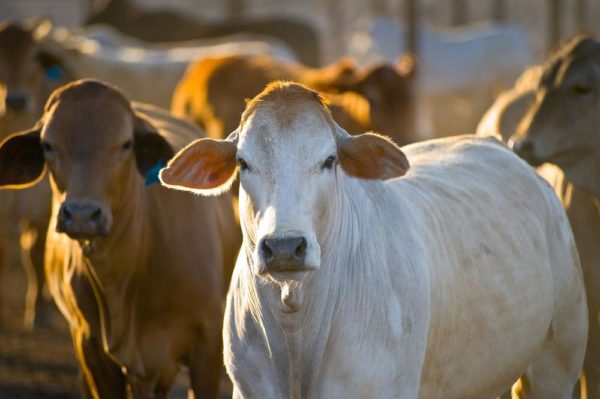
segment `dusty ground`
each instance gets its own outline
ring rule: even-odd
[[[4,281],[0,288],[3,302],[2,315],[0,329],[0,399],[60,399],[79,398],[77,380],[78,370],[66,325],[57,312],[53,328],[40,331],[28,332],[22,327],[21,318],[23,314],[23,306],[25,287],[25,280],[24,271],[15,265],[8,268],[3,277]]]
[[[13,265],[4,273],[0,293],[4,302],[0,316],[0,399],[64,399],[79,398],[78,377],[78,369],[66,324],[57,310],[51,328],[28,332],[22,326],[23,305],[25,289],[25,275],[18,265]],[[169,397],[173,399],[183,399],[187,397],[188,380],[183,370],[176,384],[172,389]],[[227,393],[229,389],[226,382],[222,383],[223,399],[230,397]]]

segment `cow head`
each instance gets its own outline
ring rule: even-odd
[[[600,182],[596,175],[600,169],[600,81],[600,43],[588,37],[578,35],[552,55],[546,64],[537,90],[535,102],[521,122],[513,146],[514,151],[534,166],[546,162],[553,163],[561,167],[570,180],[579,186],[600,196]]]
[[[0,129],[3,134],[31,126],[41,114],[43,106],[52,89],[58,87],[64,76],[62,65],[58,59],[40,50],[37,45],[38,40],[48,33],[51,28],[50,22],[45,20],[32,20],[23,24],[7,21],[0,23]]]
[[[76,239],[88,239],[109,234],[114,216],[122,213],[131,193],[131,187],[139,185],[146,173],[158,164],[171,158],[173,151],[164,138],[158,134],[149,121],[134,113],[128,100],[114,88],[95,80],[82,80],[68,85],[54,92],[46,104],[45,112],[37,126],[28,131],[10,136],[0,147],[0,187],[19,188],[29,187],[42,177],[46,166],[50,172],[56,198],[61,202],[56,229]]]
[[[369,133],[353,137],[341,129],[332,119],[319,94],[299,84],[277,82],[270,85],[258,96],[248,103],[239,128],[226,140],[202,139],[194,142],[177,154],[161,172],[161,180],[165,186],[207,194],[217,194],[227,189],[238,169],[240,174],[240,216],[245,238],[245,245],[253,259],[253,272],[259,275],[268,275],[277,280],[293,280],[303,278],[307,272],[320,268],[321,248],[338,225],[335,216],[340,210],[336,199],[347,175],[364,179],[387,179],[401,176],[408,170],[408,161],[400,149],[387,138]]]
[[[415,57],[410,53],[400,58],[397,65],[388,64],[384,63],[372,66],[361,74],[357,74],[354,80],[340,86],[340,91],[349,91],[357,93],[366,98],[369,104],[369,111],[372,129],[378,132],[395,138],[401,144],[405,144],[410,141],[413,134],[414,125],[415,92],[417,63]]]

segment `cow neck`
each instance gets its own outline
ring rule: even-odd
[[[261,296],[260,303],[268,307],[270,312],[261,312],[264,338],[270,351],[287,354],[287,364],[277,364],[278,356],[271,356],[275,370],[286,370],[288,384],[282,388],[292,398],[314,396],[314,390],[324,374],[321,366],[328,348],[335,340],[334,331],[342,331],[347,322],[368,325],[368,317],[378,306],[379,295],[375,292],[385,276],[371,272],[379,265],[369,264],[368,259],[379,259],[372,252],[375,248],[365,244],[364,233],[373,222],[372,218],[376,211],[364,183],[357,179],[348,178],[340,173],[337,184],[331,196],[331,212],[321,245],[321,268],[311,274],[300,284],[289,286],[282,284],[265,285],[255,278],[254,291]],[[297,312],[285,313],[280,298],[289,287],[296,291],[291,293],[298,296],[297,301],[302,302]],[[281,334],[265,334],[265,326],[279,325]]]
[[[600,146],[592,148],[587,154],[582,156],[583,158],[570,165],[558,165],[563,171],[563,172],[572,183],[580,189],[588,193],[598,199],[600,199]]]
[[[96,290],[103,295],[96,295],[101,316],[102,337],[105,349],[124,365],[136,368],[135,372],[143,373],[142,367],[133,344],[136,335],[135,322],[137,307],[131,305],[136,303],[139,294],[137,290],[141,285],[140,280],[144,278],[148,254],[142,249],[150,247],[146,243],[150,239],[147,218],[147,210],[148,204],[146,190],[141,179],[135,170],[135,176],[131,176],[127,188],[123,194],[120,209],[113,209],[113,224],[110,235],[94,242],[94,252],[85,258]]]

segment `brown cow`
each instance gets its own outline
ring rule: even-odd
[[[45,102],[52,91],[68,80],[66,73],[58,61],[53,57],[40,51],[37,45],[37,37],[44,29],[45,21],[29,21],[23,24],[4,20],[0,25],[0,141],[11,132],[22,130],[31,126],[41,116]],[[50,302],[41,296],[44,289],[43,263],[45,239],[50,213],[51,192],[47,178],[36,186],[22,191],[1,191],[0,196],[0,261],[0,278],[3,264],[10,261],[9,250],[22,246],[21,261],[28,275],[28,285],[26,301],[25,324],[28,328],[48,322]]]
[[[289,17],[278,17],[246,18],[241,20],[219,21],[200,20],[168,10],[144,11],[128,0],[107,0],[102,7],[96,7],[84,25],[99,24],[107,24],[132,37],[149,42],[158,42],[179,41],[203,38],[212,38],[240,32],[262,34],[274,37],[289,45],[295,52],[301,61],[308,65],[315,66],[320,65],[320,55],[319,36],[316,30],[308,23]]]
[[[159,167],[188,142],[203,135],[193,125],[177,119],[156,108],[131,103],[118,90],[99,81],[80,80],[55,91],[47,103],[43,117],[31,130],[11,136],[0,148],[0,185],[17,188],[34,184],[48,167],[53,189],[53,212],[48,236],[46,270],[50,292],[69,323],[80,366],[87,383],[84,388],[87,398],[127,398],[128,385],[134,398],[165,398],[182,362],[189,366],[192,388],[198,398],[217,398],[222,361],[221,344],[222,304],[240,240],[229,197],[202,199],[153,185]]]
[[[401,145],[413,141],[412,130],[414,63],[402,71],[390,65],[377,65],[359,74],[346,59],[321,69],[312,69],[299,64],[282,62],[272,58],[257,56],[222,56],[204,58],[191,65],[173,94],[172,112],[180,116],[186,116],[203,126],[212,138],[223,138],[236,128],[245,106],[245,99],[253,98],[271,81],[284,79],[301,82],[316,90],[339,93],[327,96],[334,119],[351,133],[358,134],[370,129],[388,135]]]

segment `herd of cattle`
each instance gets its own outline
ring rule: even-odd
[[[544,65],[528,67],[512,88],[501,94],[481,119],[475,134],[419,141],[417,79],[429,66],[408,53],[364,66],[347,57],[320,68],[318,38],[307,24],[285,18],[209,25],[175,15],[145,14],[127,2],[111,1],[89,21],[103,24],[76,31],[53,27],[47,19],[0,23],[0,189],[0,272],[18,251],[29,278],[24,321],[28,328],[44,327],[53,309],[42,294],[47,289],[69,326],[82,376],[83,398],[165,398],[182,365],[188,368],[195,398],[218,398],[223,364],[233,383],[233,398],[494,398],[501,395],[537,399],[600,398],[600,135],[600,42],[578,35],[552,53]]]

